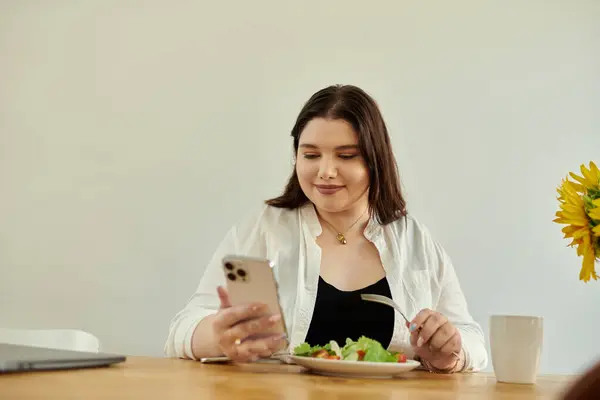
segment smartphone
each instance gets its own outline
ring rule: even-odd
[[[243,305],[256,302],[265,304],[269,308],[264,315],[281,314],[281,319],[264,334],[258,336],[269,336],[273,334],[286,335],[286,348],[289,344],[285,320],[280,303],[277,283],[273,271],[274,264],[270,261],[265,259],[242,256],[229,255],[222,258],[222,266],[226,282],[226,286],[232,306]]]

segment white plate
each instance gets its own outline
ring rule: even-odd
[[[352,361],[334,360],[310,357],[290,356],[291,360],[296,364],[304,367],[315,373],[322,375],[345,377],[380,378],[389,378],[403,374],[420,366],[419,362],[412,360],[408,360],[404,363],[378,362]]]

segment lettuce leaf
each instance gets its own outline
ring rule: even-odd
[[[359,343],[352,341],[349,337],[348,339],[347,337],[345,346],[341,349],[343,359],[347,358],[350,354],[357,352],[358,350],[362,350],[363,349],[359,347]]]
[[[365,355],[363,361],[378,362],[397,362],[397,358],[389,352],[378,342],[374,340],[363,337],[359,339],[359,344],[361,340],[364,342],[365,351]]]
[[[328,351],[330,355],[331,354],[333,353],[331,348],[331,344],[329,343],[323,346],[318,345],[312,346],[311,346],[307,343],[302,343],[294,348],[293,353],[294,351],[294,355],[299,356],[310,356],[314,353],[320,350],[324,349]]]
[[[294,355],[299,356],[308,356],[312,354],[311,350],[311,346],[307,343],[302,343],[294,348]]]
[[[396,362],[397,360],[396,356],[385,349],[380,343],[375,340],[362,336],[355,342],[348,338],[346,341],[346,345],[342,349],[342,355],[344,359],[359,350],[365,352],[363,361],[378,362]]]

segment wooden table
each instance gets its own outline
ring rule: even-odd
[[[337,399],[349,400],[358,399],[384,400],[401,399],[437,400],[454,399],[558,399],[566,387],[575,377],[541,376],[536,385],[516,385],[497,383],[493,376],[488,374],[467,374],[441,375],[424,372],[410,372],[401,378],[389,379],[347,379],[327,377],[310,374],[298,366],[280,364],[206,365],[191,361],[158,358],[130,357],[126,362],[109,368],[11,374],[0,375],[0,399],[95,399],[99,398],[164,399],[283,399],[304,400]]]

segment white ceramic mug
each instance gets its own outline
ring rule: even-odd
[[[543,318],[535,316],[497,315],[492,315],[490,319],[490,342],[492,361],[495,375],[498,382],[525,384],[534,384],[537,377],[543,342]]]

